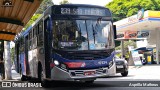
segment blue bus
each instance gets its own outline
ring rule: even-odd
[[[114,57],[115,53],[115,47],[114,40],[116,37],[116,30],[113,25],[112,16],[110,10],[104,7],[92,5],[70,4],[65,4],[63,5],[56,5],[49,7],[37,21],[24,32],[20,34],[22,35],[16,40],[15,44],[17,72],[21,73],[21,80],[26,80],[26,76],[27,77],[37,78],[42,81],[51,80],[79,81],[83,81],[89,83],[94,82],[95,78],[107,76],[111,74],[115,74],[116,72]]]

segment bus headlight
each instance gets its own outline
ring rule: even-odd
[[[54,60],[54,63],[57,67],[59,64],[60,63],[56,60]]]
[[[55,60],[53,61],[55,66],[65,71],[69,71],[68,70],[67,66],[63,63],[58,61],[59,60]]]
[[[60,67],[62,69],[66,71],[67,71],[67,66],[65,64],[61,64]]]

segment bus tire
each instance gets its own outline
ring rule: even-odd
[[[22,75],[21,76],[21,81],[27,81],[26,76]]]
[[[41,82],[42,87],[47,87],[47,83],[46,85],[47,82],[44,78],[44,74],[41,64],[39,62],[38,67],[38,81]]]
[[[20,66],[20,73],[21,81],[27,81],[27,78],[24,74],[23,76],[21,65]]]
[[[38,81],[42,81],[42,68],[41,64],[38,63]]]

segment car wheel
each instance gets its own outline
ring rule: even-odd
[[[120,74],[123,76],[127,76],[128,75],[128,71],[124,71],[124,72]]]

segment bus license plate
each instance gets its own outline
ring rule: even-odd
[[[123,65],[117,65],[117,68],[123,68]]]
[[[95,71],[88,71],[84,72],[84,74],[85,76],[90,75],[96,74],[95,73]]]

